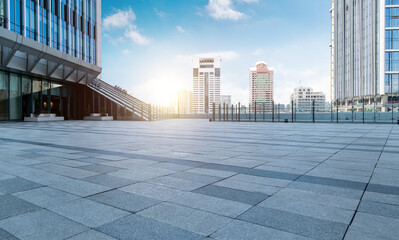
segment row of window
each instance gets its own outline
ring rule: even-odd
[[[95,12],[95,0],[26,0],[25,7],[22,0],[10,0],[10,30],[22,35],[25,29],[25,36],[39,42],[86,61],[95,64],[96,62],[96,35]],[[0,13],[0,18],[5,19],[5,14],[3,9]],[[3,24],[0,21],[0,26],[7,27]],[[4,1],[0,1],[4,6]],[[25,9],[25,19],[23,15]],[[50,27],[49,20],[51,23],[51,29]]]
[[[386,0],[386,5],[399,5],[399,0]]]
[[[399,93],[399,74],[386,74],[385,77],[385,93]]]

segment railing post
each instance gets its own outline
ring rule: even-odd
[[[272,122],[274,122],[274,115],[275,111],[274,106],[274,101],[272,101]]]
[[[291,113],[292,117],[292,124],[294,121],[294,109],[293,102],[295,101],[291,100],[291,111],[292,115]]]
[[[226,112],[225,103],[223,103],[223,121],[226,121]]]
[[[221,121],[221,105],[219,102],[219,112],[218,113],[219,117],[219,121]]]
[[[234,120],[234,106],[232,103],[231,110],[232,116],[231,117],[233,123]]]
[[[312,100],[312,122],[315,123],[315,100]]]
[[[352,124],[354,121],[354,107],[353,102],[354,104],[353,99],[352,97],[352,99]]]
[[[363,120],[362,121],[364,125],[365,121],[365,110],[364,97],[362,99],[362,108],[363,114],[362,112],[363,116]]]
[[[251,120],[251,104],[248,104],[248,106],[249,112],[248,110],[249,114],[249,123]]]
[[[263,101],[263,122],[265,122],[265,104]]]
[[[151,121],[151,116],[152,118],[151,114],[152,116],[151,111],[151,106],[152,105],[148,104],[148,121]],[[143,116],[143,111],[142,113],[142,118]]]
[[[215,109],[216,111],[215,107],[215,103],[213,103],[213,115],[212,120],[215,121]]]
[[[255,100],[255,104],[254,109],[255,114],[254,119],[256,123],[257,120],[257,103]]]
[[[338,99],[336,102],[336,112],[337,110],[336,117],[336,122],[339,123],[339,114],[338,111],[339,113]]]
[[[226,121],[230,120],[229,119],[229,115],[228,111],[229,113],[229,108],[228,104],[225,105],[226,111],[225,110],[226,114]]]
[[[238,121],[240,122],[241,113],[241,109],[240,102],[238,104]]]

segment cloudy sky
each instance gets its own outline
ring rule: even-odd
[[[192,89],[192,56],[196,55],[211,56],[220,55],[222,59],[222,72],[221,93],[232,95],[232,102],[248,103],[249,69],[259,60],[265,61],[275,70],[275,102],[288,103],[293,88],[301,84],[325,92],[329,100],[330,18],[329,14],[330,0],[115,0],[102,0],[102,22],[103,26],[102,41],[102,55],[103,79],[111,84],[121,86],[137,97],[150,103],[168,105],[170,96],[180,89]]]

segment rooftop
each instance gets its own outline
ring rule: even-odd
[[[266,235],[271,239],[373,239],[393,239],[399,235],[399,125],[244,123],[224,123],[199,120],[166,120],[157,122],[99,122],[68,121],[60,123],[27,123],[17,122],[0,124],[0,239],[115,239],[221,239],[264,239]]]

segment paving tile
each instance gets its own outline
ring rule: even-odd
[[[245,191],[234,189],[223,187],[211,185],[194,190],[193,192],[215,197],[243,203],[253,205],[257,204],[264,200],[269,196],[265,194],[264,194]]]
[[[18,240],[18,238],[17,238],[13,235],[1,228],[0,229],[0,239],[5,240]]]
[[[357,213],[348,231],[354,231],[362,233],[367,236],[374,236],[373,239],[397,239],[397,236],[399,236],[399,220],[397,219],[390,218],[379,216],[358,212]]]
[[[395,205],[399,205],[399,195],[395,195],[389,194],[378,193],[367,191],[366,191],[363,197],[363,200],[366,200],[370,201],[383,203]]]
[[[118,190],[108,191],[109,192],[102,193],[89,197],[88,199],[105,204],[111,206],[128,211],[133,212],[137,212],[157,204],[161,202],[161,201],[146,197]]]
[[[207,184],[210,184],[218,181],[222,179],[222,178],[211,176],[204,175],[200,174],[183,172],[178,172],[167,176],[172,177],[190,181]]]
[[[84,181],[90,182],[96,184],[101,185],[112,188],[117,188],[125,186],[136,183],[138,181],[134,181],[129,179],[116,177],[105,174],[99,174],[101,175],[97,175],[90,177],[81,179]]]
[[[239,174],[230,178],[230,179],[238,181],[253,183],[267,185],[269,186],[284,187],[291,183],[293,181],[288,180],[271,178],[257,176],[253,176],[244,174]]]
[[[281,188],[273,186],[269,186],[261,184],[238,181],[231,179],[227,179],[214,183],[215,186],[219,186],[224,187],[241,190],[252,192],[256,192],[261,193],[268,195],[272,195],[274,194],[281,189]]]
[[[276,209],[278,210],[290,212],[302,215],[326,220],[330,221],[339,222],[349,225],[350,221],[351,221],[354,214],[354,211],[324,205],[311,202],[306,202],[299,199],[288,198],[286,197],[274,195],[275,196],[270,197],[258,205],[262,207]]]
[[[95,230],[90,230],[85,232],[84,232],[74,236],[70,238],[67,239],[69,240],[115,240],[117,239],[110,236]]]
[[[156,221],[152,219],[137,215],[132,215],[122,218],[108,224],[99,227],[96,229],[117,239],[126,240],[149,240],[160,239],[165,240],[188,239],[196,240],[199,239],[204,239],[204,236],[163,223]]]
[[[361,190],[356,190],[348,188],[342,188],[333,186],[321,185],[313,183],[308,183],[295,181],[286,187],[290,189],[302,190],[316,193],[321,194],[334,196],[339,197],[355,199],[359,200],[364,192]]]
[[[50,207],[49,210],[59,214],[59,215],[64,216],[70,219],[90,227],[97,227],[104,224],[108,223],[125,216],[130,214],[129,213],[112,207],[89,200],[85,199],[78,199],[61,205]]]
[[[15,176],[7,174],[0,172],[0,180],[11,179],[9,178],[14,178]]]
[[[394,205],[364,200],[362,200],[359,206],[359,207],[358,211],[364,213],[382,216],[386,217],[399,219],[399,205]]]
[[[106,191],[112,189],[109,187],[100,185],[80,180],[67,178],[61,181],[57,181],[55,182],[49,183],[49,186],[63,191],[77,195],[83,197],[89,196],[95,194]]]
[[[78,167],[79,168],[85,170],[92,171],[90,172],[104,173],[115,172],[121,170],[121,168],[113,167],[100,164],[89,164],[91,165],[86,165]]]
[[[166,201],[172,198],[180,195],[185,192],[183,192],[183,191],[167,187],[160,186],[158,185],[141,182],[142,183],[138,183],[124,187],[119,189],[120,190],[151,198],[160,200],[162,201]]]
[[[0,192],[9,193],[14,193],[31,189],[32,189],[44,186],[43,185],[17,177],[18,178],[10,178],[2,180],[0,180]]]
[[[35,211],[40,209],[41,208],[33,204],[18,198],[11,195],[0,195],[0,219],[2,219],[32,211]]]
[[[51,212],[46,210],[42,210],[24,214],[6,219],[0,221],[0,227],[4,229],[20,239],[25,240],[38,239],[42,240],[51,239],[64,239],[70,237],[79,233],[87,230],[87,227]]]
[[[268,208],[259,207],[255,206],[237,218],[243,221],[249,222],[276,229],[312,238],[317,239],[342,239],[345,233],[347,226],[346,224],[334,222],[287,212]]]
[[[71,167],[79,167],[91,164],[89,163],[80,161],[80,160],[78,161],[74,160],[70,160],[68,161],[62,161],[58,163],[58,164]]]
[[[186,171],[187,172],[200,174],[204,175],[213,176],[224,178],[226,178],[234,175],[237,174],[233,172],[223,171],[208,169],[198,168],[194,168]]]
[[[235,218],[253,206],[251,205],[227,200],[200,194],[188,192],[185,192],[180,195],[168,200],[170,202],[201,210],[209,212],[228,217]]]
[[[165,177],[161,177],[148,180],[147,182],[150,183],[159,185],[176,189],[186,191],[191,191],[198,188],[205,186],[208,183],[194,182],[196,181],[185,180],[178,178],[166,176]]]
[[[64,203],[70,201],[80,198],[78,196],[67,193],[54,189],[47,187],[41,187],[43,188],[38,188],[13,194],[15,196],[29,202],[41,207],[46,208]]]
[[[192,166],[183,165],[179,164],[177,164],[166,162],[160,162],[162,163],[158,163],[151,165],[152,167],[163,168],[178,171],[182,171],[187,170],[193,168]]]
[[[366,186],[366,183],[362,182],[355,181],[351,181],[339,179],[327,178],[315,176],[310,176],[306,175],[299,178],[297,181],[302,182],[313,183],[321,185],[333,186],[337,187],[348,188],[358,190],[364,190]]]
[[[165,202],[142,211],[138,213],[139,215],[150,218],[196,233],[207,236],[229,222],[232,219],[186,207],[181,206],[174,204]]]
[[[399,186],[392,186],[377,184],[370,183],[367,188],[367,191],[379,193],[390,194],[395,195],[399,195]]]
[[[288,240],[292,239],[299,240],[309,240],[312,238],[309,238],[275,229],[254,224],[238,220],[235,220],[230,222],[226,225],[211,235],[212,238],[224,240],[240,240],[245,239],[258,240],[262,240],[266,239],[271,240],[278,240],[283,239]]]

